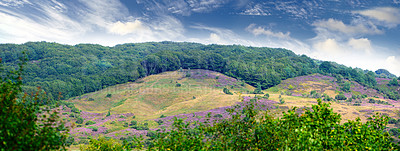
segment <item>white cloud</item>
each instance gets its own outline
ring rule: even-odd
[[[342,47],[340,46],[339,46],[338,42],[334,39],[327,39],[324,41],[318,42],[313,44],[314,51],[315,49],[314,55],[316,55],[319,57],[327,58],[334,57],[340,57],[342,56],[344,51]]]
[[[400,76],[400,60],[398,56],[397,58],[394,56],[388,56],[385,61],[385,65],[384,67],[395,74],[395,75]]]
[[[253,6],[254,7],[249,8],[239,14],[243,15],[247,15],[262,16],[267,16],[272,14],[269,13],[265,11],[267,10],[264,10],[262,5],[261,4],[257,4]]]
[[[187,40],[197,42],[208,44],[222,44],[226,45],[233,44],[239,44],[243,45],[252,46],[256,45],[256,44],[250,41],[243,38],[232,31],[227,29],[211,27],[206,26],[202,25],[198,25],[194,26],[191,26],[191,28],[202,30],[209,31],[210,33],[209,37],[205,38],[206,39],[200,38],[191,38]]]
[[[135,32],[135,31],[143,29],[142,22],[138,20],[134,20],[136,21],[123,23],[119,21],[118,21],[111,26],[109,30],[109,32],[116,34],[123,35],[124,35]]]
[[[0,6],[10,6],[17,7],[21,6],[25,4],[33,4],[31,3],[27,0],[3,0],[1,1],[0,2]]]
[[[374,19],[386,23],[384,24],[388,24],[391,26],[395,26],[399,24],[400,24],[400,10],[399,8],[387,7],[379,7],[377,8],[359,11],[354,11],[354,13],[358,14]]]
[[[322,28],[327,29],[331,31],[339,31],[339,32],[352,35],[353,34],[381,34],[384,32],[380,30],[375,26],[375,25],[370,22],[367,22],[364,24],[361,23],[352,25],[347,25],[345,24],[341,21],[330,18],[331,19],[325,20],[320,20],[313,23],[312,25],[318,28]]]
[[[348,42],[348,45],[352,48],[357,51],[361,51],[361,53],[363,52],[367,54],[371,54],[373,50],[373,49],[371,45],[371,41],[370,40],[366,38],[362,38],[358,39],[351,38]]]
[[[246,28],[246,32],[247,31],[255,35],[255,36],[262,35],[270,36],[280,38],[290,38],[290,32],[283,33],[281,32],[274,32],[268,29],[266,30],[265,28],[258,26],[260,27],[254,27],[257,25],[253,24],[251,24]]]

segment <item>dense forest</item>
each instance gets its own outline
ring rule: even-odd
[[[206,69],[216,71],[240,79],[253,86],[260,85],[264,89],[277,85],[283,80],[294,77],[316,73],[333,76],[339,79],[346,79],[353,80],[365,86],[377,89],[385,94],[387,98],[398,100],[400,96],[396,89],[389,87],[398,85],[394,84],[387,87],[378,86],[375,78],[377,74],[371,71],[351,68],[331,62],[314,60],[304,55],[298,55],[289,50],[278,48],[247,47],[239,45],[205,45],[196,43],[164,42],[130,43],[109,47],[92,44],[65,45],[56,43],[40,42],[30,42],[23,44],[0,44],[0,55],[7,70],[15,69],[24,51],[29,61],[25,67],[23,79],[25,92],[35,92],[38,85],[54,99],[60,96],[65,99],[105,88],[114,85],[134,81],[142,77],[153,74],[180,69]]]

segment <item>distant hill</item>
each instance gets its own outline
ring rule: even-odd
[[[397,78],[396,75],[395,75],[391,73],[385,69],[379,69],[375,71],[375,72],[377,76],[377,77],[384,78]]]
[[[180,69],[202,69],[215,71],[244,81],[253,86],[260,85],[263,90],[277,85],[286,79],[318,73],[344,79],[355,81],[364,86],[378,90],[394,100],[400,99],[400,94],[393,89],[385,89],[377,86],[376,76],[374,72],[351,68],[331,62],[314,60],[304,55],[297,55],[289,50],[279,48],[253,47],[248,47],[237,45],[205,45],[196,43],[178,42],[155,42],[122,44],[111,47],[91,44],[65,45],[55,43],[39,42],[30,42],[23,44],[0,44],[0,57],[4,62],[6,70],[16,68],[23,51],[27,54],[29,61],[25,67],[24,83],[25,83],[24,91],[28,93],[35,92],[38,85],[45,90],[50,97],[55,99],[60,98],[65,99],[100,90],[118,84],[135,81],[143,77],[168,71],[174,71]],[[0,77],[5,75],[1,72]]]

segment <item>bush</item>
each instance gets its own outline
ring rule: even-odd
[[[224,117],[220,114],[216,114],[212,117],[217,118],[221,118]]]
[[[176,87],[181,87],[181,84],[180,83],[176,83]]]
[[[164,123],[162,122],[164,121],[160,120],[155,121],[159,124],[157,125],[162,125]]]
[[[98,139],[90,139],[90,142],[85,146],[81,146],[80,149],[82,151],[86,151],[86,150],[90,151],[95,150],[102,151],[106,151],[110,150],[115,151],[122,151],[127,149],[127,147],[121,144],[117,141],[111,138],[112,139],[106,139],[105,137],[101,137]]]
[[[129,123],[125,122],[123,125],[123,127],[128,127],[129,125]]]
[[[267,93],[262,97],[265,99],[269,99],[270,95]]]
[[[107,94],[106,97],[111,98],[112,96],[112,94]]]
[[[388,123],[391,124],[397,124],[398,121],[396,119],[392,118],[390,119],[389,119]]]
[[[229,89],[225,88],[223,88],[223,91],[225,94],[232,95],[234,94],[230,92]]]
[[[109,110],[106,115],[106,117],[110,116],[111,115],[110,110]]]
[[[347,99],[345,95],[343,94],[339,94],[335,96],[335,99],[338,100],[346,100]]]
[[[97,132],[98,131],[98,127],[92,127],[92,131]]]
[[[162,118],[167,117],[165,115],[161,115],[160,118]]]
[[[137,125],[137,121],[133,120],[132,120],[129,125],[130,126]]]
[[[88,101],[94,101],[94,99],[93,98],[89,98]]]
[[[80,112],[80,110],[74,107],[72,109],[71,107],[71,112],[79,114]]]
[[[97,123],[95,122],[90,120],[86,122],[85,125],[92,125]]]
[[[84,120],[82,117],[78,117],[76,121],[77,124],[82,124]]]
[[[375,103],[377,101],[374,99],[370,98],[368,102],[369,103]]]

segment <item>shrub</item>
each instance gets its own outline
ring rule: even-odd
[[[159,124],[157,125],[162,125],[164,123],[162,122],[164,121],[160,120],[155,121]]]
[[[82,117],[78,117],[76,121],[77,124],[82,124],[84,120]]]
[[[79,115],[80,111],[80,110],[74,107],[72,109],[71,107],[71,112],[76,113],[78,113]]]
[[[133,120],[131,121],[129,126],[137,125],[137,121]]]
[[[107,94],[106,97],[111,98],[112,96],[112,94]]]
[[[368,102],[369,103],[375,103],[377,101],[374,99],[370,98]]]
[[[176,87],[181,87],[181,84],[180,83],[176,83]]]
[[[106,117],[110,116],[111,115],[110,110],[109,110],[106,115]]]
[[[124,121],[123,127],[128,127],[129,125],[129,123],[125,122]]]
[[[94,99],[93,98],[89,98],[88,101],[94,101]]]
[[[98,127],[92,127],[92,131],[97,132],[98,131]]]
[[[221,118],[224,117],[220,114],[216,114],[212,117],[217,118]]]
[[[83,151],[89,150],[88,151],[96,150],[101,151],[106,151],[110,150],[115,151],[122,151],[127,149],[127,147],[121,144],[117,141],[111,138],[112,139],[106,139],[105,137],[101,137],[97,139],[90,139],[90,142],[88,142],[88,145],[79,147],[81,148],[79,149]]]
[[[97,123],[95,122],[90,120],[86,122],[85,125],[92,125]]]
[[[291,90],[295,88],[291,85],[289,85],[288,88],[290,90]]]
[[[225,94],[232,95],[234,94],[230,92],[229,89],[225,88],[223,88],[223,91]]]
[[[335,96],[335,99],[338,100],[346,100],[347,99],[345,95],[343,94],[339,94]]]
[[[162,118],[167,117],[165,115],[161,115],[160,118]]]
[[[134,119],[137,117],[134,115],[131,117]]]
[[[388,123],[391,124],[397,124],[398,121],[396,119],[392,118],[390,119],[389,119]]]
[[[269,99],[270,95],[267,93],[262,97],[265,99]]]

